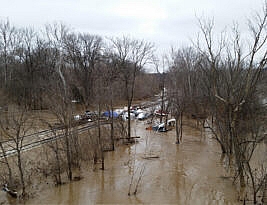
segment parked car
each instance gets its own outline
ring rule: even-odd
[[[168,115],[168,113],[160,110],[156,110],[155,113],[156,116],[164,116]]]
[[[128,118],[128,112],[124,112],[122,115],[122,119],[125,120],[129,119]],[[134,113],[130,113],[130,119],[133,120],[135,119],[135,114]]]
[[[115,109],[114,111],[120,115],[122,115],[124,111],[124,109]]]
[[[84,118],[89,120],[90,118],[91,121],[97,119],[97,114],[94,112],[87,110],[86,109],[84,116]]]
[[[146,113],[142,112],[143,113],[139,113],[137,116],[138,121],[139,120],[142,120],[146,118]]]
[[[118,118],[119,116],[119,114],[117,112],[113,111],[105,111],[103,114],[104,117],[111,118],[109,117]]]
[[[167,121],[167,125],[173,127],[175,127],[176,123],[176,120],[174,119],[170,119]]]
[[[81,115],[76,115],[72,117],[75,118],[73,119],[77,121],[82,119]]]
[[[167,130],[165,126],[165,123],[160,123],[162,124],[159,124],[152,126],[152,130],[160,132],[166,132]]]
[[[143,120],[149,118],[152,114],[148,112],[141,112],[143,113],[139,113],[137,117],[138,120]]]

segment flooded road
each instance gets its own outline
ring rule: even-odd
[[[27,205],[32,204],[68,204],[72,205],[83,204],[187,204],[212,204],[242,204],[237,200],[238,192],[232,184],[232,180],[223,176],[227,176],[220,158],[221,158],[220,149],[217,143],[207,133],[202,138],[198,131],[186,126],[184,131],[183,142],[179,145],[175,145],[175,131],[173,130],[166,133],[157,133],[153,131],[146,131],[143,122],[137,122],[133,135],[140,136],[139,142],[132,145],[125,145],[117,147],[115,152],[109,152],[105,153],[105,171],[100,170],[92,171],[92,169],[84,170],[82,174],[85,177],[81,180],[57,187],[52,187],[48,189],[26,202]],[[130,191],[131,196],[128,196],[130,181],[132,181],[132,185]],[[133,194],[138,183],[136,196]]]

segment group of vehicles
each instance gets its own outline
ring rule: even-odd
[[[109,119],[113,117],[115,119],[116,119],[120,118],[124,120],[128,120],[128,113],[127,109],[116,109],[112,111],[111,110],[103,112],[102,112],[100,117],[103,119]],[[150,110],[137,108],[132,108],[130,111],[130,119],[133,120],[135,119],[142,120],[146,119],[152,116],[154,114],[149,111]],[[96,120],[98,118],[98,114],[96,112],[90,111],[85,111],[85,113],[80,115],[76,115],[74,116],[74,120],[79,121],[83,120],[92,121]]]
[[[144,120],[149,118],[153,116],[160,116],[164,117],[168,116],[168,113],[164,112],[159,109],[157,109],[154,111],[148,108],[132,107],[131,106],[130,113],[130,119],[133,120],[135,119],[140,120]],[[109,110],[101,113],[101,119],[106,120],[112,119],[110,118],[117,119],[128,120],[129,116],[127,107],[123,108],[125,109],[121,109]],[[174,127],[175,125],[175,119],[168,119],[165,126],[165,122],[159,123],[155,123],[152,127],[151,125],[151,129],[155,131],[164,132],[168,131],[170,127]],[[75,115],[74,118],[77,121],[89,121],[87,122],[98,120],[98,116],[96,112],[87,111],[82,115]]]

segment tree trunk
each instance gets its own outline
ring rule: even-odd
[[[68,177],[71,182],[72,179],[72,167],[71,158],[71,154],[69,139],[69,128],[67,128],[65,132],[65,140],[66,146],[67,156],[68,172]]]
[[[160,118],[160,123],[162,123],[163,118],[164,104],[164,83],[163,86],[161,98],[161,105]]]
[[[101,170],[104,170],[105,168],[104,157],[104,153],[102,149],[101,152]]]
[[[222,142],[220,142],[217,140],[219,143],[221,148],[222,154],[226,154],[226,149]]]
[[[98,144],[101,156],[101,163],[102,167],[101,165],[101,170],[104,170],[104,155],[102,143],[101,138],[101,134],[100,119],[101,112],[100,107],[100,103],[98,106],[98,123],[97,121],[98,125]],[[113,113],[112,114],[113,116]]]
[[[180,114],[180,141],[182,141],[183,135],[183,111],[181,111]]]
[[[114,113],[113,108],[113,104],[111,100],[111,109],[112,113],[111,124],[111,136],[112,150],[113,152],[115,150],[114,139],[114,120],[113,111]]]
[[[61,168],[59,154],[59,152],[58,143],[56,139],[56,150],[55,150],[57,165],[57,173],[58,177],[57,178],[57,184],[61,184],[62,183],[61,176]]]
[[[267,173],[265,176],[265,181],[263,187],[263,192],[262,201],[264,205],[267,205]]]
[[[130,110],[131,104],[128,100],[128,122],[127,120],[128,124],[128,134],[127,132],[128,136],[128,141],[130,141],[131,135],[131,125]]]
[[[244,173],[242,172],[244,172],[242,168],[239,167],[238,170],[239,170],[239,174],[240,184],[241,187],[245,187],[245,182]]]
[[[250,177],[252,183],[253,195],[253,201],[255,205],[257,202],[257,191],[255,183],[255,181],[251,167],[249,163],[250,162],[246,162],[246,164]]]
[[[26,194],[26,190],[25,186],[24,175],[22,165],[21,157],[21,153],[18,147],[17,150],[17,155],[18,165],[20,177],[20,179],[22,187],[22,196],[23,198]]]
[[[8,67],[7,60],[6,47],[5,50],[5,58],[4,56],[5,62],[5,70],[4,77],[5,79],[4,80],[4,84],[6,88],[7,86],[7,77]]]
[[[176,130],[175,128],[176,132],[176,144],[180,144],[180,133],[179,128],[180,130],[179,125],[179,115],[175,115],[175,118],[176,122],[175,120]]]

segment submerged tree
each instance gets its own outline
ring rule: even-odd
[[[237,26],[233,30],[233,34],[232,42],[228,44],[225,40],[226,36],[222,34],[217,45],[213,38],[214,34],[214,22],[199,20],[200,28],[206,45],[206,49],[202,49],[199,42],[197,45],[199,51],[206,60],[201,62],[202,69],[205,74],[203,80],[206,84],[206,92],[209,98],[209,106],[210,112],[214,117],[213,126],[210,126],[218,142],[220,143],[223,153],[226,153],[229,157],[234,156],[234,160],[237,168],[237,175],[239,178],[241,186],[245,186],[245,175],[248,174],[254,185],[250,163],[249,163],[257,144],[261,142],[264,133],[262,124],[260,123],[263,118],[265,112],[259,110],[263,109],[259,97],[259,84],[262,72],[267,62],[267,52],[266,48],[267,44],[267,4],[265,3],[262,15],[257,14],[255,19],[249,21],[249,28],[252,34],[252,38],[248,47],[242,48],[242,41]],[[254,201],[256,204],[256,199],[254,194]]]
[[[192,115],[198,117],[203,114],[203,110],[200,103],[202,95],[198,80],[198,64],[200,60],[197,52],[192,48],[181,49],[177,51],[172,50],[172,62],[171,62],[168,74],[169,78],[168,85],[168,97],[171,103],[171,107],[172,113],[176,120],[176,132],[177,144],[179,144],[182,138],[183,121],[183,117],[184,111]]]
[[[125,96],[127,101],[128,123],[128,139],[132,138],[131,137],[131,121],[130,112],[134,95],[135,81],[137,76],[141,69],[143,69],[145,65],[151,61],[153,57],[154,48],[153,44],[142,41],[129,38],[124,36],[123,38],[117,38],[111,39],[112,45],[112,49],[111,51],[116,60],[117,65],[116,65],[120,75],[120,79],[124,82]]]

